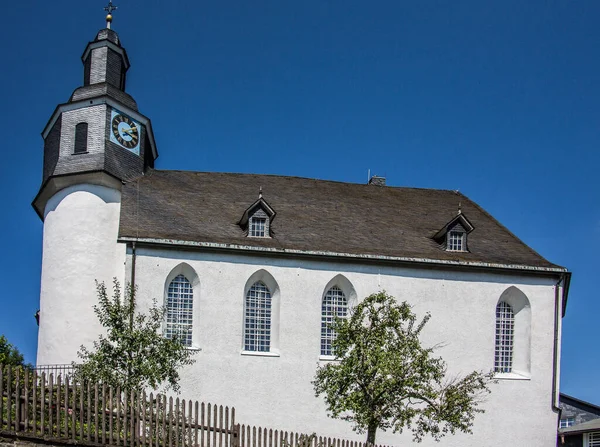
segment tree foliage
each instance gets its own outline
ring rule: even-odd
[[[10,343],[4,335],[0,335],[0,366],[29,366],[24,364],[24,357],[16,347]]]
[[[478,407],[483,397],[489,390],[488,385],[493,379],[493,373],[472,372],[463,377],[448,378],[446,364],[442,358],[433,356],[435,347],[424,348],[418,338],[430,318],[429,314],[419,321],[407,302],[397,303],[393,297],[383,291],[369,296],[356,307],[348,319],[337,318],[331,326],[337,335],[332,344],[333,352],[339,361],[330,363],[318,368],[313,383],[317,397],[323,394],[331,416],[352,422],[354,430],[360,433],[367,431],[367,442],[374,443],[377,429],[401,432],[406,428],[412,431],[414,440],[420,442],[427,434],[438,440],[449,433],[453,434],[458,431],[471,433],[475,414],[484,411]]]
[[[161,331],[166,309],[154,303],[147,314],[135,311],[135,288],[129,285],[125,289],[125,295],[121,301],[121,290],[119,282],[114,278],[113,285],[113,297],[109,298],[104,283],[97,283],[98,304],[93,307],[96,314],[107,335],[100,335],[98,340],[94,341],[92,351],[82,345],[78,354],[82,362],[73,364],[76,376],[86,380],[99,381],[125,391],[140,391],[148,388],[157,389],[163,385],[177,392],[179,391],[179,368],[194,363],[193,352],[185,347],[179,338],[164,338]]]

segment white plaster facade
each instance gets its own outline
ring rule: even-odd
[[[37,358],[37,365],[66,364],[76,359],[77,352],[82,344],[89,345],[101,331],[92,308],[97,301],[95,294],[95,280],[106,282],[110,286],[113,276],[124,281],[125,245],[117,243],[117,239],[120,210],[120,192],[116,189],[90,184],[81,184],[65,188],[53,196],[46,204],[44,226],[40,302],[40,314],[44,316],[40,321]]]
[[[523,294],[530,305],[520,317],[528,316],[531,325],[525,329],[516,320],[515,367],[520,373],[502,376],[485,403],[486,413],[476,417],[473,435],[446,436],[439,445],[464,447],[500,445],[541,447],[554,445],[557,427],[555,372],[559,354],[555,342],[555,331],[560,336],[560,318],[556,318],[562,293],[554,277],[497,269],[473,270],[439,266],[424,267],[368,261],[248,253],[202,248],[162,247],[138,244],[136,250],[135,274],[140,310],[149,307],[153,299],[163,302],[170,279],[183,272],[193,285],[194,296],[192,340],[197,362],[182,373],[182,397],[235,406],[238,422],[361,440],[365,437],[352,432],[348,423],[327,418],[322,398],[315,398],[311,382],[320,359],[321,299],[330,286],[340,285],[352,302],[384,289],[399,300],[407,300],[419,316],[431,311],[432,318],[422,336],[425,345],[444,344],[437,353],[447,361],[450,374],[464,374],[474,370],[492,370],[494,359],[495,308],[501,296]],[[90,345],[100,331],[91,306],[96,302],[94,279],[109,283],[114,276],[123,283],[132,277],[132,250],[117,241],[121,194],[115,189],[85,184],[61,190],[48,202],[45,213],[38,364],[59,364],[74,361],[80,344]],[[273,294],[272,354],[243,353],[243,314],[245,293],[256,279],[263,280]],[[379,432],[376,442],[397,445],[409,444],[411,436]],[[438,445],[427,438],[422,445]]]

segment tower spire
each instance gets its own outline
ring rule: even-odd
[[[104,7],[105,12],[106,11],[107,11],[106,22],[106,28],[110,29],[111,28],[112,16],[112,11],[118,9],[118,7],[113,5],[111,0],[109,0],[108,6]]]

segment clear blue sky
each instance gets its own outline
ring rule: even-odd
[[[156,164],[159,169],[268,173],[365,183],[368,170],[386,176],[390,185],[458,189],[472,198],[547,259],[569,268],[574,274],[563,330],[562,391],[600,405],[598,340],[600,224],[600,90],[599,83],[600,1],[501,0],[425,1],[306,0],[301,2],[266,0],[218,2],[199,1],[117,0],[114,25],[131,57],[127,91],[137,100],[141,111],[152,119],[160,156]],[[6,208],[0,226],[4,239],[2,252],[0,330],[34,363],[38,330],[33,317],[39,298],[42,224],[30,205],[41,182],[43,147],[40,133],[58,103],[66,102],[73,90],[82,83],[83,69],[80,58],[86,44],[104,24],[103,0],[48,2],[22,0],[3,3],[0,36],[2,63],[0,68],[2,157],[0,181]]]

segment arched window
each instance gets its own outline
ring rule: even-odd
[[[495,372],[504,373],[512,372],[513,364],[513,353],[515,329],[515,316],[512,306],[504,301],[500,301],[497,305],[496,310],[496,324],[495,347],[495,355],[494,368]]]
[[[321,355],[325,356],[329,356],[333,355],[332,348],[332,343],[336,336],[335,332],[330,326],[334,321],[336,316],[340,318],[346,318],[348,309],[348,304],[347,299],[343,291],[337,286],[333,286],[328,290],[323,299],[322,304],[321,333]]]
[[[192,340],[193,301],[193,291],[191,283],[183,274],[179,274],[169,283],[166,299],[166,323],[164,329],[164,333],[165,337],[170,338],[179,337],[185,346],[192,346]]]
[[[245,303],[244,347],[244,351],[270,352],[271,346],[271,328],[272,306],[271,293],[268,287],[261,281],[256,281],[249,289],[246,294]]]

